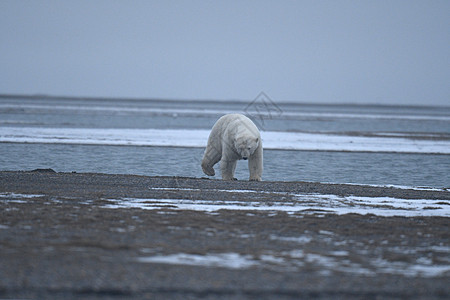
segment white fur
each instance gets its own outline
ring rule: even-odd
[[[238,159],[248,159],[248,163],[250,175],[249,180],[260,181],[263,170],[263,149],[259,130],[251,120],[242,114],[228,114],[221,117],[214,125],[210,134],[201,165],[204,173],[210,176],[214,176],[215,172],[213,166],[220,161],[220,167],[223,180],[233,180],[236,166]]]

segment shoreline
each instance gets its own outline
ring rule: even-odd
[[[384,200],[373,205],[374,210],[387,209],[386,201],[393,198],[405,199],[405,203],[418,203],[423,199],[446,209],[450,206],[450,192],[401,189],[396,188],[305,182],[272,182],[226,181],[201,178],[83,173],[58,173],[49,169],[37,171],[0,171],[0,270],[0,298],[97,299],[116,298],[139,299],[219,299],[372,299],[440,299],[450,297],[450,265],[448,259],[450,249],[449,216],[389,216],[352,213],[338,214],[325,212],[331,207],[341,208],[345,201],[371,198]],[[307,205],[299,211],[292,211],[295,203]],[[435,207],[424,207],[425,211],[436,211]],[[356,201],[348,207],[364,205]],[[316,200],[315,208],[308,207]]]
[[[89,173],[67,172],[57,172],[52,169],[37,169],[29,171],[0,171],[0,178],[3,182],[0,183],[0,191],[8,187],[7,181],[10,185],[22,176],[28,180],[27,186],[29,191],[33,191],[33,177],[51,178],[59,180],[67,184],[71,178],[98,180],[103,180],[105,184],[109,181],[116,182],[122,181],[131,184],[146,182],[150,186],[158,184],[169,186],[175,182],[177,186],[183,188],[192,186],[210,189],[246,189],[258,191],[295,193],[296,192],[341,195],[350,195],[366,197],[378,197],[382,196],[395,198],[410,199],[450,200],[450,191],[446,188],[435,188],[431,187],[427,188],[389,185],[377,185],[345,183],[338,183],[295,181],[265,181],[255,182],[244,180],[226,181],[204,177],[162,176],[153,176],[125,174]],[[26,188],[16,182],[10,188]],[[44,184],[41,181],[36,183],[35,189]],[[72,190],[76,190],[76,186],[71,186]],[[94,185],[89,188],[95,189]]]

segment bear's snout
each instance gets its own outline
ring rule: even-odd
[[[242,160],[247,160],[249,158],[245,157],[241,157],[244,159]]]

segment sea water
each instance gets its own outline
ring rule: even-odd
[[[21,98],[2,96],[0,100],[0,170],[30,170],[38,168],[50,168],[62,172],[90,172],[135,174],[155,176],[176,176],[207,177],[202,172],[200,164],[210,129],[220,116],[227,113],[243,113],[253,119],[261,131],[264,148],[264,169],[263,180],[306,181],[387,185],[450,187],[450,107],[423,107],[356,105],[324,105],[283,103],[264,98],[253,101],[196,101],[109,99],[96,99],[36,97]],[[241,180],[249,179],[246,161],[239,161],[235,177]],[[220,178],[220,172],[217,166],[215,178]]]

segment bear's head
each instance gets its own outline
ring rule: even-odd
[[[258,147],[259,143],[259,138],[253,138],[255,137],[250,138],[246,137],[239,137],[234,140],[234,147],[238,155],[241,159],[247,160],[255,151]]]

